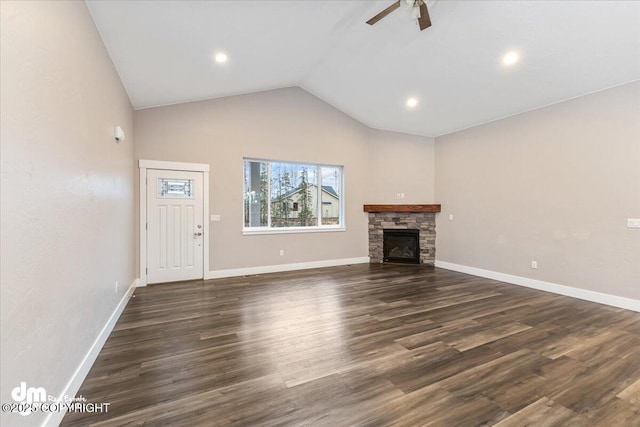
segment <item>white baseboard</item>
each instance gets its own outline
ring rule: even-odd
[[[75,396],[79,390],[87,375],[120,316],[138,285],[139,280],[135,279],[132,283],[129,288],[96,338],[92,345],[58,398],[64,403],[64,396]],[[66,413],[66,411],[50,412],[43,422],[42,426],[58,426]]]
[[[541,290],[580,299],[640,312],[640,300],[633,299],[567,286],[549,282],[513,275],[456,264],[442,261],[436,261],[435,266],[441,268],[487,278],[525,287]]]
[[[221,270],[211,271],[205,275],[205,279],[212,279],[234,277],[270,273],[308,269],[355,264],[370,263],[369,257],[358,257],[352,258],[316,261],[300,263],[284,264],[244,268]]]

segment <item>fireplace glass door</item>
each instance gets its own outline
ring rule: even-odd
[[[393,263],[403,263],[420,264],[419,241],[419,230],[411,229],[406,229],[398,230],[395,229],[391,230],[383,230],[383,261]]]

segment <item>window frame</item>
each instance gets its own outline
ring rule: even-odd
[[[252,157],[243,157],[242,163],[243,177],[243,200],[242,235],[284,234],[297,233],[338,232],[342,232],[346,231],[345,204],[345,165],[299,161],[269,159]],[[317,202],[316,211],[317,220],[319,225],[311,226],[275,227],[271,227],[271,164],[276,163],[303,165],[311,165],[318,168],[317,179],[317,183],[318,193],[316,194]],[[267,218],[268,226],[263,226],[249,227],[245,226],[246,206],[244,196],[246,192],[245,184],[246,162],[254,162],[267,163],[268,189]],[[339,223],[334,225],[322,225],[322,176],[321,167],[332,168],[340,168],[340,174]]]

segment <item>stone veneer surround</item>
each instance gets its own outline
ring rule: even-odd
[[[370,262],[375,263],[383,263],[383,229],[419,229],[420,264],[434,265],[435,261],[435,213],[415,212],[368,212],[369,223],[368,227],[369,237],[369,252]]]

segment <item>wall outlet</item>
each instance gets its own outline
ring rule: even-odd
[[[118,291],[119,283],[117,280],[115,283],[115,292],[117,295]]]
[[[282,248],[279,252],[280,256],[284,256],[284,251]]]
[[[640,228],[640,219],[633,219],[629,218],[631,219],[627,219],[627,227],[630,228]]]
[[[538,268],[537,261],[533,260],[531,262],[531,267],[532,269],[536,269]]]
[[[449,220],[453,220],[454,218],[453,214],[449,214]]]

